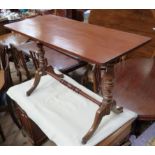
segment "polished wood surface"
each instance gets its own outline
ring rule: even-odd
[[[145,57],[151,57],[155,56],[155,28],[155,10],[147,9],[116,9],[92,9],[89,18],[89,23],[97,25],[115,29],[124,31],[137,34],[144,35],[151,37],[152,39],[147,45],[142,48],[139,49],[134,51],[135,52],[129,53],[126,57],[126,58]]]
[[[116,84],[114,90],[114,97],[116,100],[118,105],[125,107],[134,111],[138,114],[140,120],[155,120],[155,98],[154,89],[155,85],[153,77],[154,77],[153,71],[154,65],[154,59],[139,59],[142,58],[150,58],[155,56],[155,36],[154,32],[155,22],[155,10],[142,9],[138,10],[128,9],[130,10],[110,10],[98,9],[91,11],[89,19],[89,23],[106,27],[125,31],[138,34],[145,35],[152,37],[152,40],[147,44],[141,48],[139,48],[129,53],[125,57],[125,59],[134,59],[129,61],[120,63],[116,65],[115,69],[116,69],[115,73],[116,77]]]
[[[112,96],[113,80],[114,80],[113,71],[114,64],[110,63],[116,59],[138,47],[151,40],[151,38],[124,32],[107,28],[86,24],[68,19],[60,17],[49,15],[45,15],[47,16],[42,16],[7,25],[6,27],[14,31],[18,32],[31,38],[37,41],[38,52],[39,58],[39,68],[36,72],[34,82],[32,86],[27,92],[27,96],[31,95],[31,94],[39,84],[42,75],[49,74],[55,78],[63,84],[66,82],[62,80],[64,74],[56,74],[54,71],[52,66],[50,66],[50,73],[48,70],[49,67],[47,66],[45,56],[44,58],[45,52],[43,45],[60,50],[65,53],[80,57],[82,59],[98,64],[104,64],[105,70],[105,76],[103,79],[105,85],[106,83],[106,88],[104,89],[105,95],[103,93],[103,100],[101,105],[96,112],[94,120],[91,127],[82,139],[82,143],[86,143],[91,137],[94,133],[98,127],[103,116],[110,114],[110,109],[116,113],[122,112],[122,108],[116,106],[116,103]],[[84,97],[88,98],[87,96]]]
[[[4,71],[2,70],[0,70],[0,91],[2,89],[5,83],[4,76]]]
[[[20,34],[11,32],[12,33],[3,34],[5,35],[0,35],[0,43],[9,47],[10,47],[10,44],[16,45],[16,46],[26,42],[30,39],[29,38],[25,36],[21,35]]]
[[[124,143],[126,139],[127,141],[129,138],[129,136],[131,132],[132,128],[132,124],[134,120],[131,120],[126,123],[120,128],[115,132],[103,140],[101,142],[96,145],[99,146],[118,146]]]
[[[77,56],[91,62],[96,63],[105,63],[126,53],[147,42],[151,39],[151,38],[120,31],[103,27],[101,27],[76,21],[65,18],[52,15],[47,15],[43,16],[40,16],[33,18],[10,24],[4,26],[9,29],[17,32],[39,41],[45,45],[49,47],[57,49],[63,52]]]
[[[141,58],[137,59],[129,59],[116,65],[115,68],[115,83],[116,83],[113,91],[114,97],[117,102],[117,104],[136,112],[138,115],[138,119],[143,120],[155,120],[155,58],[145,59],[147,58]]]

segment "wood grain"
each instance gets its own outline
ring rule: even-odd
[[[155,58],[149,58],[151,59],[144,58],[138,59],[129,59],[123,62],[116,65],[115,68],[115,86],[113,92],[114,97],[117,103],[117,105],[124,106],[122,107],[127,108],[137,113],[140,120],[155,120],[155,90],[154,92],[155,86]]]
[[[132,124],[134,120],[131,120],[126,123],[120,128],[112,134],[103,140],[99,143],[98,142],[97,146],[117,146],[115,145],[119,146],[122,142],[123,143],[126,138],[128,137],[131,132],[132,126]]]
[[[89,23],[97,25],[124,31],[141,35],[145,35],[151,37],[152,39],[146,46],[134,51],[126,56],[126,58],[143,57],[151,57],[155,56],[155,45],[154,41],[155,41],[154,29],[153,29],[155,26],[155,10],[147,9],[102,9],[92,9],[89,18]]]
[[[54,48],[62,52],[74,55],[80,57],[81,59],[89,61],[95,63],[105,63],[126,53],[134,49],[147,42],[152,38],[146,37],[121,31],[89,24],[87,24],[69,19],[52,15],[46,15],[44,16],[40,16],[33,18],[10,24],[4,26],[9,29],[17,32],[27,36],[35,40],[39,41],[50,48]]]

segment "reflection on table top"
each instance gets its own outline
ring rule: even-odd
[[[107,28],[93,25],[80,22],[69,19],[62,17],[51,15],[44,15],[14,23],[5,25],[5,27],[12,30],[27,36],[42,43],[47,46],[61,51],[62,52],[71,54],[79,57],[82,59],[95,63],[105,63],[124,54],[145,43],[149,41],[152,38],[142,36],[121,31]]]

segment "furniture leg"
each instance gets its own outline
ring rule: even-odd
[[[39,63],[39,67],[35,74],[35,77],[34,82],[32,86],[26,93],[27,96],[30,96],[33,91],[35,90],[38,85],[40,81],[41,76],[44,75],[45,75],[45,71],[46,67],[45,60],[44,56],[45,52],[43,48],[43,45],[39,42],[37,42],[38,49]]]
[[[93,123],[91,127],[84,137],[82,139],[82,143],[84,144],[88,143],[87,142],[92,136],[98,127],[101,121],[103,116],[110,114],[110,104],[104,105],[106,104],[102,104],[97,111],[95,115],[95,118]]]
[[[97,64],[95,66],[94,72],[93,76],[94,75],[93,79],[94,78],[93,82],[94,81],[93,87],[95,87],[93,89],[95,93],[101,93],[102,89],[101,91],[101,66]]]
[[[45,75],[49,70],[51,74],[52,73],[53,75],[58,77],[59,78],[63,78],[63,74],[56,74],[54,71],[53,67],[51,66],[46,66],[48,65],[47,60],[44,56],[45,55],[45,51],[44,51],[42,43],[38,42],[37,43],[38,49],[38,53],[39,67],[36,72],[34,82],[31,88],[26,92],[27,96],[30,96],[33,91],[35,90],[39,83],[42,75]]]
[[[98,127],[104,115],[109,115],[111,110],[116,113],[120,113],[124,110],[123,109],[122,107],[118,107],[116,106],[116,102],[113,100],[112,91],[114,84],[114,68],[113,64],[109,64],[105,66],[104,70],[103,81],[103,100],[101,105],[97,111],[95,117],[94,121],[91,127],[87,133],[82,139],[82,143],[85,144],[92,136]],[[102,83],[101,80],[99,81],[96,80],[98,88],[97,90],[101,91],[102,92],[100,84]],[[98,75],[102,73],[99,73],[99,68],[101,70],[100,66],[97,65],[96,68],[98,72],[96,77],[98,80],[102,78],[100,77],[99,79]]]
[[[110,108],[113,112],[117,113],[121,113],[123,110],[123,108],[116,105],[116,101],[113,98],[112,92],[114,85],[114,64],[112,63],[113,64],[109,64],[105,66],[103,78],[103,85],[102,83],[103,89],[103,103],[107,104],[111,104]]]
[[[21,126],[15,114],[13,107],[13,102],[7,95],[7,100],[8,104],[7,102],[8,106],[8,110],[10,114],[12,119],[19,129],[21,129]]]
[[[27,79],[30,79],[30,72],[28,70],[26,63],[26,61],[22,52],[23,51],[19,51],[19,54],[22,61],[21,61],[23,66],[25,70]]]
[[[27,96],[30,96],[33,91],[35,90],[39,83],[42,75],[42,72],[38,70],[37,70],[35,74],[34,82],[32,86],[26,93]]]

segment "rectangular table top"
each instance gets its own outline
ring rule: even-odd
[[[151,40],[152,38],[139,35],[129,33],[104,27],[94,25],[80,22],[62,17],[51,15],[46,15],[40,16],[34,18],[26,19],[22,21],[8,24],[4,26],[9,29],[27,36],[34,40],[39,41],[50,48],[54,48],[64,53],[79,57],[79,58],[89,62],[101,64],[106,63],[120,56],[125,54],[130,51]]]

